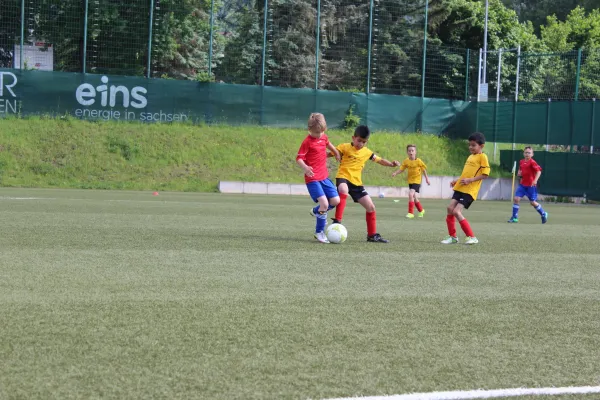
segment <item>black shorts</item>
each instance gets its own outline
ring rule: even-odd
[[[454,191],[454,193],[452,199],[457,200],[458,203],[463,205],[465,209],[468,209],[470,206],[474,201],[473,197],[469,194],[458,191]]]
[[[357,186],[353,184],[346,179],[342,178],[336,178],[336,187],[340,188],[338,187],[342,183],[346,183],[348,187],[349,193],[354,202],[358,202],[361,198],[367,196],[368,194],[364,186]]]
[[[415,190],[416,193],[419,193],[420,191],[421,184],[409,184],[409,189]]]

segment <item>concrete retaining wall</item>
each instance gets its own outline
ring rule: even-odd
[[[304,184],[292,184],[253,182],[219,181],[219,191],[223,193],[256,194],[301,195],[308,195],[308,191]],[[499,179],[488,178],[482,182],[482,186],[477,199],[484,200],[507,200],[512,197],[511,188],[512,180],[507,178]],[[422,198],[441,199],[450,199],[453,193],[450,182],[457,177],[439,176],[429,176],[431,185],[426,185],[423,180],[420,193]],[[376,197],[382,192],[386,197],[397,198],[404,198],[408,197],[408,187],[380,186],[365,186],[367,190],[372,197]]]

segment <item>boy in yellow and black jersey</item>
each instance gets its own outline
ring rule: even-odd
[[[336,184],[340,198],[340,202],[337,207],[333,223],[341,223],[348,195],[350,195],[354,202],[361,204],[366,209],[367,239],[368,242],[389,243],[376,231],[376,215],[375,206],[371,198],[364,187],[362,181],[362,171],[367,161],[371,160],[381,165],[392,167],[400,165],[398,161],[391,162],[380,157],[366,147],[371,132],[367,126],[361,125],[356,128],[351,143],[345,143],[341,144],[336,147],[341,156],[341,162],[336,177]]]
[[[469,150],[471,153],[466,162],[461,175],[459,179],[451,182],[454,192],[452,199],[447,209],[447,215],[446,219],[449,236],[440,243],[445,244],[451,244],[458,243],[458,239],[456,235],[455,219],[458,219],[460,225],[466,236],[465,244],[477,244],[478,240],[475,236],[468,222],[462,214],[462,209],[468,209],[476,199],[481,186],[482,180],[487,178],[490,173],[490,167],[488,158],[483,152],[483,148],[485,144],[485,138],[482,133],[476,132],[469,137]]]

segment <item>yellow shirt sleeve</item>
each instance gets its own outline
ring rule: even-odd
[[[408,163],[408,159],[404,159],[400,167],[400,170],[403,171],[409,168]]]
[[[420,167],[423,169],[427,169],[427,167],[425,163],[420,159],[419,158]]]

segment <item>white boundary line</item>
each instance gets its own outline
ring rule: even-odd
[[[330,399],[328,400],[457,400],[514,397],[530,395],[550,395],[573,394],[589,394],[600,393],[600,386],[587,386],[583,387],[538,388],[521,388],[507,389],[485,390],[457,391],[452,391],[408,394],[383,396],[353,397]]]

